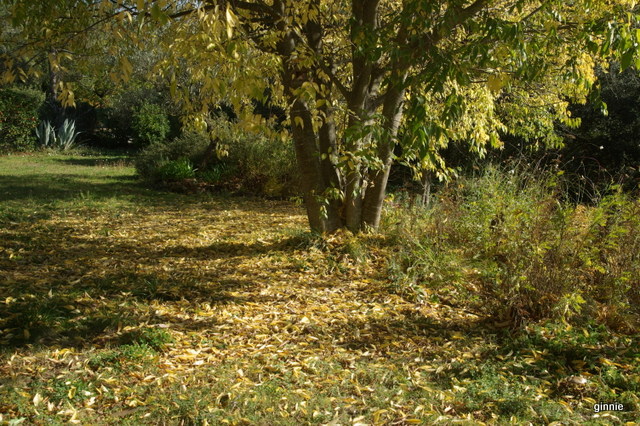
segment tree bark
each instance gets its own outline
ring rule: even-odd
[[[295,94],[296,90],[301,88],[303,82],[308,81],[313,78],[313,70],[302,67],[294,61],[292,54],[295,49],[295,37],[294,33],[289,33],[282,41],[278,51],[283,59],[283,83],[290,102],[290,115],[294,145],[300,177],[300,189],[302,193],[311,231],[323,233],[331,233],[343,226],[340,211],[340,206],[337,200],[332,201],[326,199],[327,191],[334,185],[339,185],[340,180],[335,165],[331,164],[331,160],[328,156],[335,145],[335,131],[330,120],[325,122],[318,133],[314,131],[312,115],[309,105]],[[326,153],[328,158],[323,158],[322,153]]]
[[[390,170],[393,160],[393,151],[397,134],[402,117],[402,106],[405,94],[405,90],[403,86],[405,77],[403,76],[397,84],[389,88],[385,96],[385,100],[383,108],[384,130],[384,136],[383,140],[379,141],[378,152],[379,157],[382,161],[383,165],[382,169],[376,170],[372,170],[369,174],[369,180],[371,184],[367,189],[364,199],[362,220],[361,227],[362,230],[377,229],[380,223],[382,211]]]
[[[311,229],[318,232],[332,232],[344,226],[354,232],[378,227],[390,169],[393,158],[393,150],[402,112],[402,102],[404,95],[404,77],[400,78],[389,87],[383,97],[382,110],[384,135],[383,140],[377,141],[377,155],[383,165],[381,169],[368,171],[355,156],[347,166],[343,180],[336,159],[338,147],[331,103],[331,88],[325,93],[324,106],[320,107],[324,121],[319,130],[314,132],[312,112],[309,105],[295,94],[305,81],[315,81],[320,86],[331,87],[331,82],[320,78],[318,69],[302,66],[295,57],[296,43],[302,42],[292,31],[281,40],[278,52],[283,60],[283,83],[290,102],[290,116],[294,143],[300,176],[300,184]],[[355,133],[344,138],[344,153],[353,154],[373,143],[372,137],[364,128],[369,125],[378,105],[376,101],[383,73],[379,73],[377,60],[370,59],[366,53],[356,47],[365,33],[377,30],[379,0],[353,0],[352,6],[354,18],[350,34],[353,42],[352,58],[353,86],[345,95],[349,111],[348,128]],[[305,44],[322,58],[322,26],[317,22],[310,21],[305,26]],[[343,191],[344,201],[327,198],[331,189]],[[281,6],[280,2],[274,2],[274,10]]]
[[[49,106],[53,121],[54,128],[57,128],[62,125],[64,118],[64,109],[58,99],[58,85],[60,80],[58,70],[53,67],[51,61],[48,61],[48,73],[46,97],[46,102]],[[57,56],[57,51],[53,48],[49,54],[54,57]]]

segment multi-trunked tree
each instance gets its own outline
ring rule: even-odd
[[[11,21],[4,31],[13,44],[3,52],[5,81],[20,75],[16,70],[30,64],[18,59],[35,50],[60,52],[46,57],[50,68],[60,67],[63,61],[81,63],[84,52],[108,50],[121,72],[111,74],[115,81],[132,73],[126,50],[114,47],[125,44],[153,50],[160,59],[154,72],[163,78],[193,124],[204,128],[213,101],[223,99],[235,106],[245,126],[254,121],[250,99],[269,97],[269,101],[285,106],[289,119],[284,131],[289,133],[295,146],[304,201],[311,230],[329,232],[345,227],[353,231],[374,229],[379,225],[390,168],[394,161],[401,161],[413,168],[417,176],[428,171],[445,174],[447,170],[438,152],[450,141],[467,141],[471,149],[482,154],[486,145],[500,146],[499,133],[515,132],[534,142],[556,143],[552,130],[555,120],[576,125],[567,109],[570,100],[584,101],[595,81],[593,68],[616,59],[625,69],[637,60],[636,3],[624,0],[597,1],[465,0],[434,1],[428,0],[267,0],[237,1],[99,0],[81,3],[62,0],[43,3],[18,0],[1,1],[4,17]],[[72,85],[62,83],[59,96],[71,103]],[[88,35],[104,30],[113,42],[97,42]]]

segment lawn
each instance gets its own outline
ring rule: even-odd
[[[514,331],[465,310],[442,303],[413,301],[402,297],[389,284],[386,261],[393,244],[382,233],[358,237],[344,234],[321,238],[308,234],[303,209],[291,202],[201,194],[179,194],[148,188],[137,181],[127,157],[103,154],[67,155],[43,153],[0,158],[0,424],[300,424],[568,424],[636,424],[640,419],[640,340],[637,335],[617,334],[595,325],[577,329],[565,324],[543,323]],[[620,403],[623,410],[593,410],[597,403]]]

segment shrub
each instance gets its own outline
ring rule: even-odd
[[[132,117],[138,113],[146,103],[160,106],[163,113],[169,115],[170,131],[163,139],[172,139],[178,135],[180,126],[173,115],[177,112],[175,108],[170,102],[168,94],[163,92],[161,87],[155,87],[147,82],[133,80],[106,98],[106,105],[95,110],[96,118],[95,128],[85,130],[94,130],[90,143],[109,148],[131,148],[131,141],[141,144],[145,144],[135,137]]]
[[[163,177],[160,169],[168,163],[183,160],[187,160],[192,165],[200,165],[203,159],[209,145],[209,140],[207,136],[196,133],[185,133],[185,134],[168,142],[156,143],[152,144],[139,153],[136,159],[135,166],[138,173],[145,180],[156,183],[163,180]]]
[[[161,165],[157,171],[159,179],[164,182],[172,182],[195,177],[195,170],[192,163],[187,158],[181,158],[183,159],[169,161]]]
[[[225,163],[217,163],[202,171],[198,171],[197,177],[203,181],[210,184],[221,184],[230,177],[234,176],[237,172],[232,166]]]
[[[640,319],[638,300],[640,269],[640,203],[617,191],[602,199],[596,206],[588,207],[563,202],[562,178],[554,174],[512,170],[504,172],[491,167],[483,176],[459,180],[441,192],[433,209],[395,210],[390,218],[397,225],[387,226],[399,249],[389,262],[389,270],[395,284],[401,291],[421,297],[430,297],[467,303],[481,313],[507,319],[514,324],[551,318],[575,319],[597,318],[611,326],[629,329]]]
[[[292,144],[276,140],[271,140],[264,136],[245,135],[229,146],[229,157],[228,162],[237,168],[237,175],[242,181],[244,191],[273,197],[285,197],[297,193],[297,173],[295,155]]]
[[[236,130],[228,120],[221,118],[210,123],[210,132],[219,139],[216,148],[212,153],[209,136],[196,133],[187,133],[169,142],[152,144],[140,153],[136,162],[136,168],[140,176],[150,182],[167,181],[166,171],[175,169],[178,165],[168,163],[185,159],[189,160],[196,178],[223,189],[273,197],[284,197],[295,194],[297,176],[294,152],[291,144],[270,140],[264,136],[252,134]],[[185,164],[180,164],[186,171]]]
[[[160,105],[149,103],[144,103],[137,109],[133,115],[132,122],[132,128],[134,141],[141,146],[146,146],[153,143],[164,142],[170,131],[170,124],[168,116]]]
[[[11,152],[28,151],[34,149],[36,140],[34,134],[37,124],[38,111],[42,104],[44,97],[42,93],[32,89],[14,87],[0,90],[0,152]]]

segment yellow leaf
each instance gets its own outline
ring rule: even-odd
[[[74,385],[73,387],[70,388],[68,392],[68,397],[69,399],[73,399],[76,393],[77,389]]]
[[[226,25],[227,35],[229,39],[231,39],[233,35],[233,24],[234,26],[233,18],[233,14],[230,8],[229,4],[227,4],[226,13]]]
[[[507,80],[506,76],[499,74],[493,74],[488,77],[487,85],[489,89],[493,92],[497,92],[506,84]]]
[[[379,409],[373,413],[373,420],[376,424],[380,423],[380,416],[385,413],[389,411],[385,409]]]

